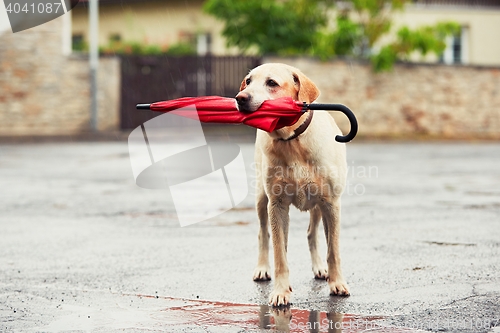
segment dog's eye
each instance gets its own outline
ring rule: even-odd
[[[248,85],[251,83],[251,79],[249,78],[247,78],[245,82],[247,86]]]
[[[270,80],[267,80],[266,84],[271,87],[275,87],[279,86],[277,82],[273,80],[269,79]]]

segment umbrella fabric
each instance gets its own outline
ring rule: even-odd
[[[261,129],[265,131],[270,132],[283,127],[292,125],[297,122],[303,113],[302,103],[296,102],[291,97],[286,97],[273,100],[264,101],[258,110],[254,112],[242,112],[238,111],[235,99],[216,96],[207,96],[203,97],[189,97],[166,101],[157,102],[150,105],[150,110],[161,112],[171,112],[181,116],[193,119],[198,119],[202,122],[213,123],[220,123],[243,124]],[[193,105],[196,109],[190,109]]]

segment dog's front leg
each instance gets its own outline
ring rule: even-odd
[[[257,201],[256,205],[259,222],[260,226],[258,238],[259,242],[259,247],[258,262],[256,267],[254,271],[253,280],[256,281],[266,281],[271,279],[270,267],[269,262],[269,246],[268,215],[268,211],[267,207],[268,203],[268,199],[266,195],[262,189],[257,195]]]
[[[349,296],[349,289],[342,275],[339,240],[340,232],[340,198],[334,198],[329,201],[324,201],[321,206],[322,215],[327,243],[328,284],[329,284],[331,295],[340,295]]]
[[[268,206],[269,218],[271,227],[275,268],[275,277],[274,288],[270,298],[270,302],[273,306],[288,305],[292,289],[289,282],[289,272],[287,260],[287,244],[289,217],[289,203],[284,203],[282,198],[270,198]]]

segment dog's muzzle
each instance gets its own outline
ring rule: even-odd
[[[235,98],[237,102],[237,106],[239,111],[244,112],[250,112],[252,111],[250,107],[251,95],[241,92],[237,94]]]

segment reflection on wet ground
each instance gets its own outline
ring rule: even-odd
[[[384,316],[360,315],[326,312],[293,308],[272,308],[267,305],[247,304],[177,298],[137,294],[113,294],[114,301],[106,304],[73,305],[65,304],[59,308],[63,313],[48,326],[38,327],[43,332],[79,331],[98,332],[136,331],[163,332],[254,332],[326,333],[387,332],[393,333],[400,332],[418,332],[408,328],[391,326],[386,323]]]
[[[412,330],[388,326],[381,321],[385,316],[368,316],[338,313],[330,313],[319,311],[290,308],[273,308],[267,305],[243,304],[198,300],[184,300],[185,304],[166,308],[151,314],[151,318],[168,325],[208,327],[214,328],[219,327],[237,327],[252,331],[260,329],[276,332],[318,333],[322,332],[335,333],[376,331],[377,332],[407,332]],[[173,298],[159,297],[167,300],[179,300]],[[140,297],[158,297],[141,295]]]

